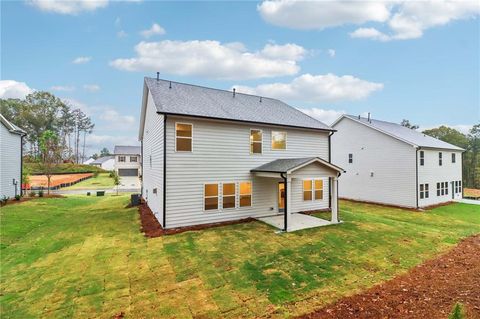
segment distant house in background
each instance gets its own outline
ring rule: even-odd
[[[114,150],[115,164],[114,168],[119,176],[134,176],[139,177],[141,174],[141,146],[115,146]]]
[[[26,132],[9,121],[0,114],[1,129],[0,136],[0,197],[6,197],[10,198],[21,194],[22,159],[22,139]]]
[[[107,156],[101,157],[96,160],[95,160],[88,165],[90,165],[99,167],[105,170],[109,170],[110,171],[114,170],[115,164],[115,158],[112,154],[112,156]]]
[[[95,161],[95,159],[91,158],[90,158],[83,162],[84,165],[88,165]]]
[[[456,199],[462,198],[462,155],[463,149],[413,130],[394,123],[348,115],[344,115],[336,121],[331,126],[338,131],[332,136],[332,160],[346,170],[339,180],[339,196],[343,198],[415,208],[423,207],[447,202]]]

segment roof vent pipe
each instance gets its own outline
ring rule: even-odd
[[[169,89],[173,88],[172,87],[172,82],[170,80],[169,85]]]
[[[233,88],[233,97],[235,97],[236,90],[237,89]]]
[[[159,76],[160,72],[155,72],[157,73],[157,77],[156,80],[159,81]]]
[[[371,122],[371,115],[369,111],[368,113],[368,122],[372,123]]]
[[[259,102],[262,103],[262,98],[261,96]]]
[[[358,118],[359,121],[361,119],[361,115],[359,113]]]

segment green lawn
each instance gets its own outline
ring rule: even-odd
[[[93,177],[68,187],[62,188],[64,190],[68,190],[89,189],[109,189],[114,187],[114,185],[113,178],[109,177],[109,173],[100,173],[97,177]]]
[[[278,235],[272,228],[259,222],[241,224],[150,239],[146,239],[139,231],[138,213],[135,208],[127,208],[128,195],[99,197],[72,197],[61,199],[40,199],[1,208],[1,282],[0,301],[2,318],[108,318],[123,311],[127,318],[198,318],[221,317],[225,318],[256,317],[267,314],[273,317],[286,317],[311,311],[342,296],[351,294],[390,278],[447,249],[464,237],[480,232],[480,206],[456,204],[435,209],[426,213],[420,213],[370,205],[341,202],[341,216],[344,224]]]

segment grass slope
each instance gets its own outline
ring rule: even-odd
[[[341,225],[325,227],[278,235],[268,226],[258,222],[235,225],[146,240],[139,231],[138,213],[135,208],[126,208],[128,196],[84,197],[77,196],[64,199],[43,199],[7,206],[1,210],[1,300],[2,318],[83,318],[87,317],[108,318],[123,311],[127,318],[257,317],[268,313],[273,317],[286,317],[311,311],[336,299],[356,292],[390,278],[443,251],[464,237],[480,232],[480,211],[478,206],[458,204],[437,208],[427,213],[419,213],[371,205],[342,202],[340,216],[345,222]]]
[[[53,174],[70,173],[85,173],[102,172],[106,171],[101,168],[96,166],[90,165],[77,164],[69,163],[56,164],[53,170]],[[24,163],[24,167],[30,174],[35,175],[42,175],[45,173],[41,169],[39,163]]]
[[[109,177],[109,173],[101,173],[96,177],[92,177],[88,179],[68,187],[62,188],[62,190],[77,190],[86,189],[84,190],[93,189],[109,189],[114,187],[113,178]]]

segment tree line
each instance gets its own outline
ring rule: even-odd
[[[453,128],[445,126],[441,126],[436,128],[425,130],[422,133],[465,149],[462,157],[463,169],[463,179],[464,187],[475,188],[479,189],[480,187],[480,123],[472,127],[467,134],[465,134]],[[403,120],[400,125],[413,129],[418,129],[420,126],[411,124],[408,120]]]
[[[36,91],[24,97],[26,99],[0,99],[0,112],[5,118],[26,131],[24,150],[26,157],[33,161],[40,160],[45,150],[42,150],[42,134],[47,131],[51,134],[55,135],[55,140],[59,147],[59,160],[80,163],[85,159],[85,148],[86,136],[92,133],[94,125],[90,117],[81,110],[48,92],[42,91]]]

